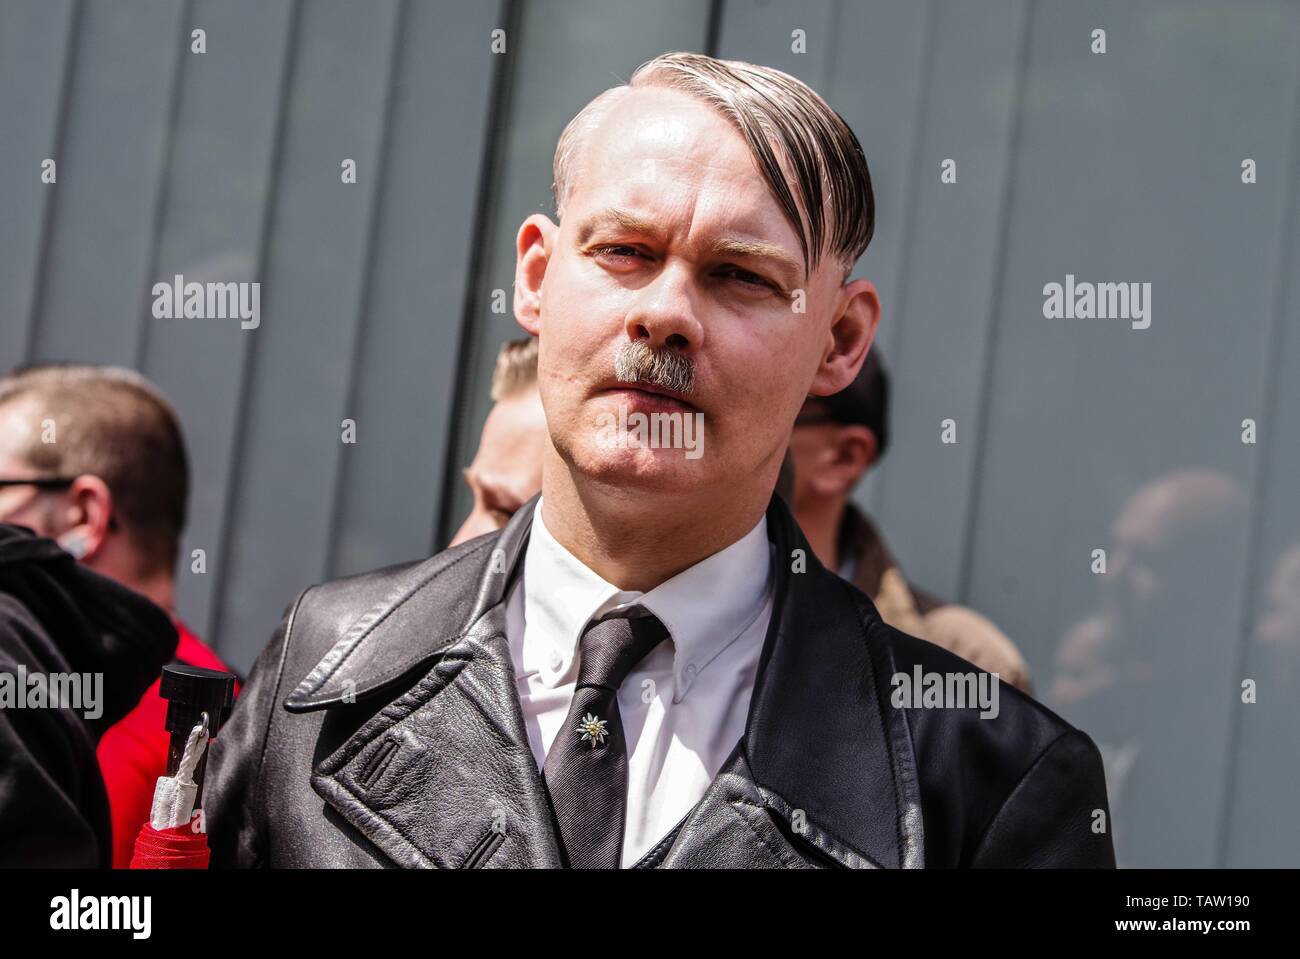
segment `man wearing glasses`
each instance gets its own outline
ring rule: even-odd
[[[0,377],[0,522],[23,526],[55,541],[85,568],[127,587],[171,616],[180,640],[174,648],[176,662],[216,669],[228,669],[175,615],[175,574],[188,500],[189,469],[181,428],[174,410],[153,384],[130,370],[86,364],[50,364],[26,368]],[[112,813],[112,863],[120,869],[129,865],[135,837],[149,815],[156,778],[165,774],[168,739],[164,726],[165,703],[158,694],[158,675],[165,660],[153,667],[152,688],[135,690],[128,713],[98,733],[97,753]]]

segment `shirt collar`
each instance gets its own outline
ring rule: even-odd
[[[524,562],[524,616],[528,628],[537,629],[558,665],[557,677],[567,672],[577,651],[579,639],[588,621],[624,606],[640,603],[667,626],[673,646],[674,702],[680,701],[709,664],[752,625],[764,608],[769,586],[771,560],[765,514],[744,537],[647,592],[620,590],[589,569],[554,538],[542,520],[542,499],[536,504]]]

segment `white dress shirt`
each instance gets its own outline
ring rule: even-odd
[[[618,590],[579,561],[545,529],[540,498],[536,506],[521,573],[507,598],[507,633],[525,725],[539,770],[556,735],[579,733],[563,729],[578,676],[578,642],[589,620],[622,606],[639,603],[663,621],[670,635],[632,670],[618,692],[619,709],[628,745],[628,796],[621,866],[630,867],[672,830],[699,800],[743,734],[758,662],[772,611],[770,580],[771,559],[765,515],[746,536],[647,592]]]

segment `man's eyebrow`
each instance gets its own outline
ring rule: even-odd
[[[711,252],[714,256],[727,257],[740,257],[771,260],[783,273],[788,283],[792,286],[803,276],[802,264],[777,245],[756,240],[725,236],[717,239],[711,246]],[[592,215],[580,224],[577,235],[577,244],[581,246],[590,240],[591,236],[602,227],[609,226],[635,233],[657,236],[662,232],[653,221],[622,209],[608,208]]]
[[[787,282],[793,286],[803,274],[802,264],[777,245],[755,240],[726,237],[721,237],[712,244],[712,252],[715,256],[728,257],[742,257],[771,260],[785,275]]]
[[[662,232],[654,222],[631,212],[616,208],[608,208],[592,215],[580,224],[577,234],[577,245],[584,245],[600,227],[611,226],[631,232],[657,236]]]

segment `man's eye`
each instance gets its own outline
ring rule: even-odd
[[[735,267],[730,267],[723,270],[723,275],[737,280],[747,285],[775,289],[775,286],[770,282],[754,273]]]
[[[621,245],[605,245],[594,248],[592,252],[599,255],[628,256],[633,256],[638,254],[637,250],[629,246]]]

